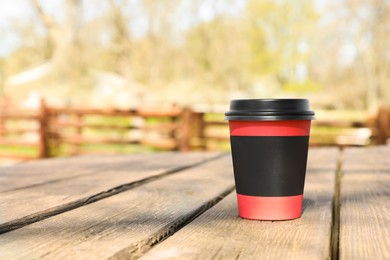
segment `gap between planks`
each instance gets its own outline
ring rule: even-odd
[[[0,234],[6,233],[23,227],[34,223],[57,215],[92,203],[102,200],[129,190],[150,182],[160,179],[173,174],[182,172],[183,171],[200,165],[210,161],[216,160],[227,155],[223,153],[201,161],[188,165],[177,167],[155,176],[148,177],[141,180],[136,181],[120,185],[94,195],[71,202],[55,207],[42,211],[32,214],[22,218],[17,219],[1,224],[0,225]]]
[[[332,220],[331,241],[331,260],[339,260],[339,244],[340,222],[340,190],[341,180],[343,173],[343,165],[344,153],[344,149],[339,149],[337,160],[337,166],[335,174],[335,180],[334,195],[332,215]]]
[[[181,217],[172,223],[164,227],[157,231],[154,235],[147,239],[139,241],[136,243],[128,247],[121,250],[108,259],[115,260],[138,259],[155,246],[174,234],[182,228],[194,220],[202,214],[214,206],[223,199],[235,190],[235,185],[227,189],[217,196],[208,201],[199,207],[194,211],[187,214]]]

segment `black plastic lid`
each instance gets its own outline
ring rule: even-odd
[[[235,120],[254,121],[258,120],[263,121],[286,120],[315,120],[314,111],[310,110],[308,99],[239,99],[230,101],[230,110],[225,113],[225,120]]]

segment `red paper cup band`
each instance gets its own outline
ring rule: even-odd
[[[300,217],[302,213],[302,207],[303,195],[275,197],[250,196],[239,194],[237,194],[239,216],[246,219],[261,220],[286,220],[295,219]]]
[[[288,120],[286,121],[229,121],[230,133],[233,136],[310,136],[310,130],[311,120]]]

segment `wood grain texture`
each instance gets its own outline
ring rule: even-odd
[[[235,194],[232,194],[175,234],[150,250],[140,259],[311,259],[330,259],[330,254],[332,215],[332,203],[338,150],[330,149],[313,149],[310,153],[305,189],[303,214],[300,219],[288,221],[257,221],[245,220],[238,217]]]
[[[218,156],[216,153],[188,153],[182,154],[163,153],[154,155],[134,156],[129,155],[125,156],[112,156],[107,163],[107,158],[101,157],[88,157],[86,164],[86,171],[81,164],[73,170],[80,171],[79,175],[74,172],[68,176],[68,172],[63,170],[63,161],[50,164],[50,169],[54,172],[59,172],[63,175],[56,174],[56,179],[37,184],[34,180],[41,177],[39,173],[33,176],[21,174],[19,178],[21,182],[25,178],[36,184],[21,189],[0,193],[0,232],[6,231],[10,228],[18,227],[39,220],[44,216],[49,216],[53,212],[57,213],[75,208],[91,202],[90,200],[94,200],[103,198],[130,188],[142,180],[154,177],[174,171],[179,170]],[[38,164],[37,170],[43,165]],[[98,163],[93,167],[92,162]],[[105,162],[104,166],[100,166]]]
[[[146,156],[136,155],[132,156],[126,155],[99,155],[86,155],[88,156],[83,156],[63,158],[54,158],[38,160],[21,163],[7,167],[0,167],[0,193],[6,192],[31,186],[38,185],[62,179],[71,178],[111,168],[116,165],[144,159]]]
[[[128,167],[140,163],[152,166],[155,160],[167,160],[163,158],[170,158],[173,153],[163,152],[164,153],[142,154],[103,155],[87,155],[71,157],[45,159],[27,162],[5,167],[0,167],[0,193],[43,184],[50,182],[66,179],[70,179],[79,176],[93,174],[109,170]],[[195,155],[201,153],[193,153],[189,156],[211,157],[220,154],[215,152],[211,152],[200,155]]]
[[[82,259],[86,258],[99,259],[114,256],[128,258],[138,256],[153,245],[172,233],[203,211],[207,209],[233,189],[233,181],[231,161],[229,155],[219,159],[210,161],[199,166],[187,169],[179,173],[170,175],[137,187],[133,189],[94,203],[61,214],[16,230],[0,235],[0,259],[11,259],[40,258],[47,259]]]
[[[340,259],[390,259],[390,151],[390,146],[386,147],[379,147],[364,149],[346,149],[343,164],[343,176],[341,180],[340,205],[340,245],[339,253]]]

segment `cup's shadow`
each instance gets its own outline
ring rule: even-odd
[[[302,214],[304,213],[307,208],[315,204],[314,200],[310,199],[304,198],[302,204]]]

